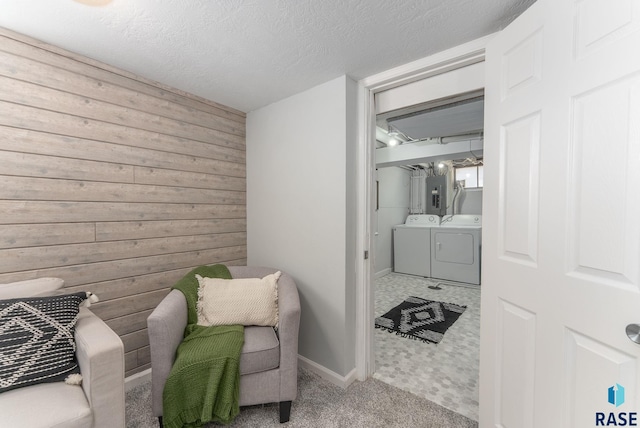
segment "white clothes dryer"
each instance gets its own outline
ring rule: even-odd
[[[481,257],[482,215],[455,215],[444,217],[438,229],[434,229],[431,236],[431,276],[435,278],[480,285],[481,275]]]
[[[439,226],[440,218],[436,215],[429,215],[422,214],[418,215],[409,215],[404,224],[393,226],[394,252],[394,272],[402,273],[427,277],[431,277],[431,229]]]

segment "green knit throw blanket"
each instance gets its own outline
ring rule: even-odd
[[[185,337],[176,352],[176,357],[163,391],[163,425],[167,428],[201,427],[204,423],[213,422],[230,423],[239,412],[239,364],[241,349],[244,342],[244,329],[242,325],[204,327],[197,325],[197,309],[196,309],[198,282],[194,275],[231,279],[228,269],[225,265],[199,266],[186,275],[171,288],[182,291],[187,301],[188,311],[188,322],[185,332]]]

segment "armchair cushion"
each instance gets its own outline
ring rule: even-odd
[[[271,327],[250,326],[245,328],[245,339],[240,358],[240,374],[243,375],[262,372],[268,370],[278,368],[280,361],[280,346],[279,341],[273,328]]]
[[[70,374],[80,372],[75,356],[75,345],[74,334],[80,305],[86,298],[86,293],[78,293],[47,297],[30,297],[0,301],[0,392],[34,384],[64,380]]]
[[[278,271],[263,278],[251,278],[231,279],[209,278],[196,275],[199,284],[197,305],[198,325],[208,326],[217,325],[231,325],[238,324],[246,326],[276,326],[278,322],[278,293],[277,282],[282,272]]]
[[[27,388],[19,388],[0,394],[0,415],[2,415],[2,426],[13,427],[45,428],[56,427],[72,428],[93,426],[94,417],[90,406],[81,387],[74,385],[68,385],[63,382],[36,384]],[[114,421],[112,426],[124,427],[124,421],[121,425]]]

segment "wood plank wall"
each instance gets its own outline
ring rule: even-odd
[[[246,264],[245,113],[142,79],[132,74],[0,28],[0,283],[49,276],[61,277],[70,291],[88,290],[96,293],[102,301],[91,308],[115,330],[124,342],[127,377],[150,366],[146,318],[168,292],[168,288],[194,266],[219,262],[234,265]]]

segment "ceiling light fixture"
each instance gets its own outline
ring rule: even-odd
[[[398,140],[394,139],[396,138],[391,138],[388,143],[389,146],[392,147],[396,146],[398,144]]]
[[[399,131],[391,125],[388,125],[388,134],[390,137],[397,138],[399,135]]]

